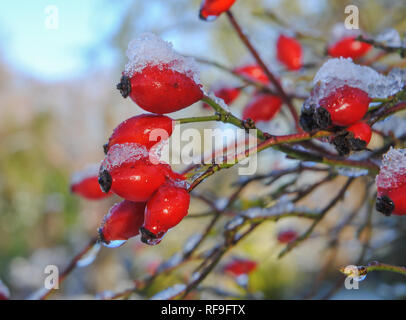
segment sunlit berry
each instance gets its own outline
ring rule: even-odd
[[[259,82],[267,86],[270,82],[267,76],[263,70],[259,65],[253,64],[249,64],[244,66],[234,69],[234,72],[247,78],[253,81]]]
[[[356,37],[353,36],[343,38],[329,47],[327,51],[330,56],[335,57],[341,57],[348,58],[357,59],[365,55],[372,47],[371,45],[364,42],[358,41],[357,42]]]
[[[277,238],[277,239],[279,243],[287,244],[296,240],[298,236],[297,232],[296,231],[291,229],[286,229],[288,230],[284,230],[278,233]]]
[[[237,258],[232,261],[228,263],[225,265],[223,270],[228,273],[232,275],[237,277],[246,274],[248,274],[254,271],[257,267],[258,263],[252,260],[246,259]]]
[[[200,8],[199,15],[200,19],[207,21],[214,21],[220,15],[224,12],[230,9],[233,4],[234,4],[235,0],[203,0]]]
[[[278,96],[267,94],[260,94],[255,96],[251,102],[245,107],[243,111],[243,116],[242,114],[244,120],[249,119],[253,120],[255,122],[264,121],[268,121],[272,119],[279,111],[282,104],[282,100]]]
[[[340,155],[348,155],[352,151],[360,151],[366,149],[366,148],[370,141],[372,136],[372,129],[367,123],[363,122],[359,122],[345,129],[344,131],[340,132],[333,138],[332,142],[335,146],[337,150]]]
[[[230,87],[224,87],[214,91],[215,96],[222,99],[227,105],[229,105],[237,99],[240,94],[241,90],[240,88]],[[210,109],[211,108],[207,103],[203,103],[203,107],[206,109]]]
[[[98,182],[98,178],[99,164],[95,164],[89,166],[83,170],[73,174],[70,187],[71,192],[89,200],[97,200],[102,199],[110,195],[112,193],[105,193],[102,191]]]

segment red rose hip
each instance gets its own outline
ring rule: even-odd
[[[112,206],[106,216],[105,216],[102,224],[98,231],[101,242],[107,246],[113,242],[122,244],[126,240],[139,234],[139,230],[144,221],[144,213],[146,204],[142,202],[134,202],[125,200]]]
[[[320,129],[326,129],[332,125],[339,126],[349,126],[357,122],[362,119],[368,110],[371,100],[366,92],[360,89],[346,85],[345,85],[336,89],[327,96],[319,101],[319,106],[316,110],[315,119]]]
[[[100,165],[92,165],[79,172],[76,172],[72,177],[70,188],[71,192],[89,200],[97,200],[105,198],[111,194],[105,193],[102,191],[98,182],[98,170]]]
[[[247,78],[253,81],[256,81],[261,83],[267,86],[270,82],[268,78],[265,73],[259,65],[254,64],[250,64],[234,69],[234,72]]]
[[[360,151],[366,149],[366,148],[370,141],[372,136],[372,129],[367,123],[363,122],[359,122],[353,125],[352,125],[342,132],[338,133],[333,139],[332,142],[335,146],[337,150],[340,155],[348,155],[352,151]]]
[[[136,143],[145,146],[148,150],[161,141],[170,137],[173,130],[173,120],[167,116],[151,114],[143,114],[127,119],[115,128],[108,142],[104,147],[105,154],[107,153],[110,147],[115,144],[132,143]]]
[[[345,37],[329,47],[327,51],[330,56],[335,57],[341,57],[348,58],[357,59],[365,55],[372,47],[371,45],[364,42],[357,41],[355,36],[351,36],[349,37]]]
[[[214,21],[221,14],[226,11],[230,9],[233,4],[234,4],[235,0],[203,0],[200,8],[199,15],[200,19],[207,21]]]
[[[295,38],[284,36],[286,35],[280,35],[277,41],[277,59],[283,64],[290,70],[294,71],[299,70],[302,66],[302,48],[299,42]]]
[[[224,271],[237,277],[246,274],[248,274],[254,271],[257,267],[257,262],[248,259],[244,259],[238,258],[230,262],[224,266]]]
[[[264,121],[268,121],[272,119],[279,111],[282,104],[282,100],[278,96],[267,94],[260,94],[255,97],[243,110],[243,120],[250,119],[255,122]]]
[[[169,229],[175,226],[187,215],[190,201],[190,196],[187,190],[170,184],[167,184],[160,187],[154,195],[148,200],[145,215],[145,219],[144,224],[141,229],[142,237],[142,241],[149,244],[155,239],[160,239],[167,231]]]
[[[236,99],[237,99],[240,94],[241,90],[240,88],[228,87],[224,87],[214,91],[215,96],[222,99],[227,105],[230,105]],[[203,108],[207,109],[211,108],[207,103],[203,103]]]

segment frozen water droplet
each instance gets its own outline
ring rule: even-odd
[[[117,248],[123,245],[128,241],[126,240],[114,240],[110,241],[108,243],[102,242],[103,246],[110,248]]]
[[[81,259],[76,262],[78,263],[76,263],[78,267],[85,267],[93,263],[96,258],[101,247],[100,243],[96,243]]]

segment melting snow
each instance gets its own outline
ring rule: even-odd
[[[406,174],[406,149],[397,149],[391,148],[383,157],[382,163],[380,168],[380,172],[376,178],[376,184],[378,188],[384,189],[388,189],[395,188],[406,182],[405,176]]]
[[[135,143],[125,143],[123,144],[117,144],[112,146],[109,150],[103,162],[102,162],[100,170],[107,170],[109,171],[125,163],[132,162],[148,156],[148,152],[145,146]]]

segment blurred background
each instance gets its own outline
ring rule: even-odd
[[[52,0],[6,0],[0,2],[0,278],[10,289],[12,299],[26,298],[43,286],[45,265],[54,264],[62,269],[77,252],[94,236],[101,221],[111,205],[120,200],[114,197],[99,201],[85,201],[69,193],[70,174],[92,163],[100,162],[104,156],[102,147],[117,124],[141,111],[131,100],[122,98],[115,88],[126,60],[125,51],[130,40],[140,33],[153,32],[172,43],[179,53],[219,62],[230,68],[252,61],[224,16],[211,23],[198,20],[199,0],[130,0],[114,1],[100,0],[72,1]],[[406,8],[403,0],[334,1],[330,0],[237,0],[233,11],[271,68],[288,82],[310,79],[309,74],[289,75],[275,63],[275,42],[280,32],[297,30],[315,36],[303,40],[305,51],[305,63],[322,63],[332,27],[345,20],[344,8],[348,3],[359,6],[361,29],[372,34],[389,27],[406,32]],[[282,247],[276,240],[277,231],[286,228],[305,229],[309,224],[293,218],[276,223],[267,222],[225,257],[225,262],[235,255],[246,257],[259,262],[258,268],[250,277],[250,289],[259,299],[320,297],[319,292],[328,292],[339,278],[338,267],[355,263],[363,244],[354,237],[356,226],[346,230],[342,247],[317,292],[311,292],[317,277],[328,259],[329,250],[326,246],[329,228],[337,223],[339,217],[362,198],[360,190],[365,184],[362,179],[349,190],[357,190],[352,200],[340,205],[316,231],[313,237],[282,260],[275,258]],[[53,297],[62,299],[93,299],[97,294],[125,289],[132,285],[132,280],[147,274],[158,264],[180,250],[188,236],[201,232],[209,219],[185,219],[159,246],[151,247],[141,244],[137,238],[116,249],[102,248],[95,262],[84,268],[77,268]],[[373,230],[373,250],[367,254],[365,262],[376,259],[395,264],[406,264],[404,222],[391,220]],[[354,298],[388,299],[406,297],[406,283],[401,276],[374,272],[360,286],[360,290],[345,290],[343,286],[332,298]],[[220,199],[230,194],[230,184],[237,179],[237,171],[227,170],[206,181],[200,188]],[[201,64],[201,79],[207,90],[221,83],[239,83],[236,79],[210,65]],[[148,296],[188,277],[193,269],[192,263],[167,276],[162,276],[148,292]],[[233,281],[222,275],[219,267],[204,283],[241,293]],[[284,156],[269,151],[260,169],[268,172],[284,161]],[[170,116],[174,118],[210,113],[198,104]],[[317,207],[324,194],[334,195],[338,187],[333,183],[307,201]],[[190,213],[198,213],[207,210],[204,203],[193,199]],[[239,116],[249,94],[238,99],[232,109]],[[248,198],[265,190],[259,185],[253,187],[243,196]],[[283,115],[272,124],[274,132],[283,130]],[[192,297],[203,299],[219,297],[209,292],[200,292]],[[268,12],[273,11],[286,25],[278,23]],[[207,244],[214,244],[217,239],[214,233]],[[358,225],[365,222],[366,213],[360,216]],[[369,224],[374,225],[376,212]]]

